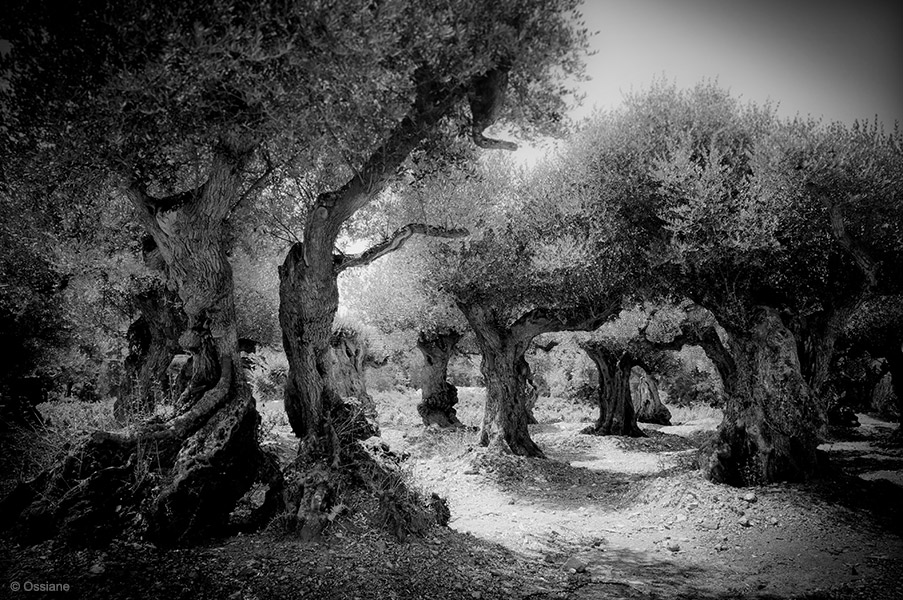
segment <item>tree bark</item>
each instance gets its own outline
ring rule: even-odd
[[[462,335],[454,330],[430,334],[421,331],[417,341],[417,346],[424,358],[424,363],[421,373],[421,401],[416,408],[425,426],[435,425],[442,428],[463,426],[456,416],[455,406],[458,401],[456,387],[448,382],[448,364]]]
[[[729,343],[730,361],[725,360],[723,350],[714,349],[714,353],[723,357],[713,362],[719,367],[725,388],[725,415],[714,442],[701,450],[702,471],[710,480],[737,486],[759,485],[780,481],[797,481],[814,477],[818,468],[817,452],[820,411],[801,373],[795,340],[774,309],[762,307],[758,312],[756,321],[749,332],[732,332]]]
[[[481,444],[523,456],[544,457],[543,453],[530,437],[528,429],[529,419],[526,403],[524,371],[521,366],[526,351],[534,335],[521,335],[500,323],[491,309],[479,304],[458,304],[473,329],[482,356],[481,371],[488,391],[480,437]]]
[[[182,351],[178,341],[187,324],[187,319],[181,307],[182,303],[176,292],[168,289],[163,282],[155,282],[152,286],[135,295],[134,301],[140,315],[130,326],[128,332],[129,354],[124,363],[124,372],[118,395],[113,407],[113,414],[118,422],[125,423],[151,415],[161,396],[180,394],[182,390],[171,384],[168,369],[174,357]]]
[[[646,370],[639,366],[634,366],[630,380],[630,385],[633,404],[636,417],[639,422],[653,423],[667,426],[671,424],[671,414],[667,407],[661,402],[656,381]]]
[[[3,507],[23,516],[24,533],[40,537],[59,533],[75,543],[102,543],[125,530],[134,530],[160,545],[182,545],[224,533],[235,504],[255,480],[262,456],[257,441],[258,416],[253,398],[239,365],[231,267],[227,259],[226,219],[239,194],[242,170],[251,148],[223,141],[214,155],[208,180],[199,188],[167,198],[152,198],[140,186],[132,185],[126,193],[139,210],[143,226],[154,238],[177,286],[189,324],[179,342],[192,356],[192,379],[180,399],[178,415],[166,422],[147,421],[132,436],[99,432],[70,452],[63,462],[20,489]]]
[[[630,374],[635,363],[629,352],[613,350],[599,342],[587,342],[580,345],[598,368],[599,376],[599,385],[598,398],[600,413],[595,424],[583,430],[582,433],[597,435],[618,435],[634,437],[646,437],[638,426],[631,396],[630,383]]]
[[[333,368],[332,379],[335,383],[338,395],[343,398],[348,397],[356,398],[361,404],[366,416],[376,423],[377,414],[376,405],[366,389],[365,371],[368,349],[366,340],[357,331],[344,330],[332,331],[330,342],[333,355]]]

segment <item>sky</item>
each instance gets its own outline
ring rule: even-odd
[[[588,30],[600,32],[590,39],[595,55],[587,58],[587,73],[593,80],[579,84],[587,98],[572,116],[579,118],[590,113],[594,105],[611,109],[620,103],[625,92],[644,89],[657,77],[676,83],[680,88],[689,87],[706,78],[714,79],[742,100],[778,103],[778,113],[784,116],[805,115],[851,124],[855,119],[872,121],[876,114],[885,127],[892,128],[896,119],[903,128],[903,0],[586,0],[581,11]]]

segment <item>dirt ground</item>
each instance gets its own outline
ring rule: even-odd
[[[585,436],[577,432],[586,423],[562,422],[534,425],[532,435],[548,456],[547,460],[498,455],[473,445],[473,432],[433,432],[418,426],[383,425],[383,438],[396,450],[409,452],[408,465],[415,485],[447,496],[452,513],[451,526],[402,542],[366,527],[352,514],[335,522],[320,543],[304,544],[276,531],[237,536],[197,548],[167,552],[139,542],[122,542],[103,550],[68,550],[50,542],[27,548],[4,542],[0,554],[0,569],[6,573],[0,597],[21,598],[47,597],[254,600],[272,598],[447,599],[720,598],[903,598],[903,454],[899,448],[881,446],[893,426],[862,415],[863,426],[823,446],[837,464],[858,477],[842,475],[807,485],[779,485],[740,490],[706,482],[694,467],[693,433],[718,426],[715,418],[668,427],[644,426],[650,438],[637,439]],[[292,442],[281,425],[269,437]]]

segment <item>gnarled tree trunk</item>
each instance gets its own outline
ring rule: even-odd
[[[462,426],[456,415],[457,388],[448,381],[448,364],[462,335],[454,330],[435,333],[421,332],[418,337],[417,346],[424,358],[424,364],[421,373],[421,401],[416,408],[425,426],[436,425],[441,428]]]
[[[152,414],[160,395],[181,394],[181,389],[172,389],[168,369],[174,357],[182,351],[179,340],[188,323],[177,292],[168,288],[163,281],[155,281],[151,286],[135,295],[134,301],[140,315],[130,326],[128,332],[129,354],[124,363],[124,372],[118,395],[113,407],[113,414],[118,422],[124,423]],[[150,267],[163,261],[154,241],[150,236],[144,244],[145,263]]]
[[[487,397],[480,437],[481,445],[494,446],[521,456],[544,457],[542,451],[530,437],[528,429],[529,417],[526,405],[524,370],[520,367],[533,336],[520,335],[501,324],[491,310],[479,304],[459,304],[473,330],[482,355],[481,370],[487,390]]]
[[[333,354],[333,369],[332,380],[335,384],[336,391],[340,397],[355,397],[361,404],[367,417],[376,422],[377,414],[376,405],[366,389],[365,368],[368,351],[368,342],[357,331],[343,329],[331,332],[330,343]]]
[[[532,340],[542,333],[571,330],[592,330],[613,316],[619,304],[614,304],[607,310],[597,312],[593,309],[582,307],[577,309],[552,311],[543,307],[536,308],[522,315],[509,325],[505,324],[490,306],[477,302],[464,302],[459,300],[457,303],[474,331],[482,355],[481,370],[487,389],[487,397],[481,434],[481,444],[493,446],[524,456],[544,457],[543,453],[529,435],[528,425],[532,417],[527,407],[528,396],[535,386],[527,381],[529,373],[524,356]]]
[[[656,381],[646,370],[639,366],[634,366],[631,374],[630,381],[631,394],[637,421],[665,425],[670,425],[671,414],[661,401]]]
[[[703,471],[710,480],[737,486],[757,485],[786,480],[803,480],[816,475],[818,463],[816,454],[821,413],[801,374],[795,340],[774,309],[761,308],[749,332],[732,332],[729,343],[730,361],[724,359],[723,349],[713,349],[712,354],[722,357],[715,361],[724,382],[726,399],[724,420],[713,443],[701,451]]]
[[[168,198],[152,198],[139,185],[128,188],[128,195],[141,212],[143,225],[153,236],[176,284],[189,324],[180,339],[182,347],[192,354],[193,377],[180,399],[181,412],[167,422],[146,421],[134,435],[123,435],[99,432],[73,450],[63,462],[13,493],[4,503],[4,513],[20,515],[24,534],[40,538],[59,532],[76,543],[103,542],[121,531],[133,529],[161,545],[186,544],[224,532],[236,501],[247,491],[257,475],[262,455],[256,440],[259,417],[239,364],[231,267],[228,261],[225,222],[238,197],[242,168],[250,148],[223,142],[214,156],[208,180],[199,188]]]
[[[596,422],[581,432],[596,435],[619,435],[635,437],[645,437],[637,422],[630,390],[630,374],[635,363],[628,352],[610,349],[603,342],[591,342],[582,343],[581,346],[597,367],[599,374],[599,385],[598,398],[600,413]]]

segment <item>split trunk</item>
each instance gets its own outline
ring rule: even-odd
[[[598,435],[619,435],[635,437],[646,437],[638,426],[630,388],[630,375],[635,362],[628,352],[611,349],[600,343],[588,342],[581,346],[597,367],[599,375],[598,403],[600,412],[597,421],[591,426],[583,430],[583,433]]]
[[[424,363],[421,373],[421,401],[416,408],[425,426],[435,425],[442,428],[462,426],[457,417],[455,406],[458,400],[456,387],[448,381],[448,364],[455,351],[455,347],[462,337],[460,333],[452,331],[430,334],[423,332],[418,336],[417,346],[424,358]]]

